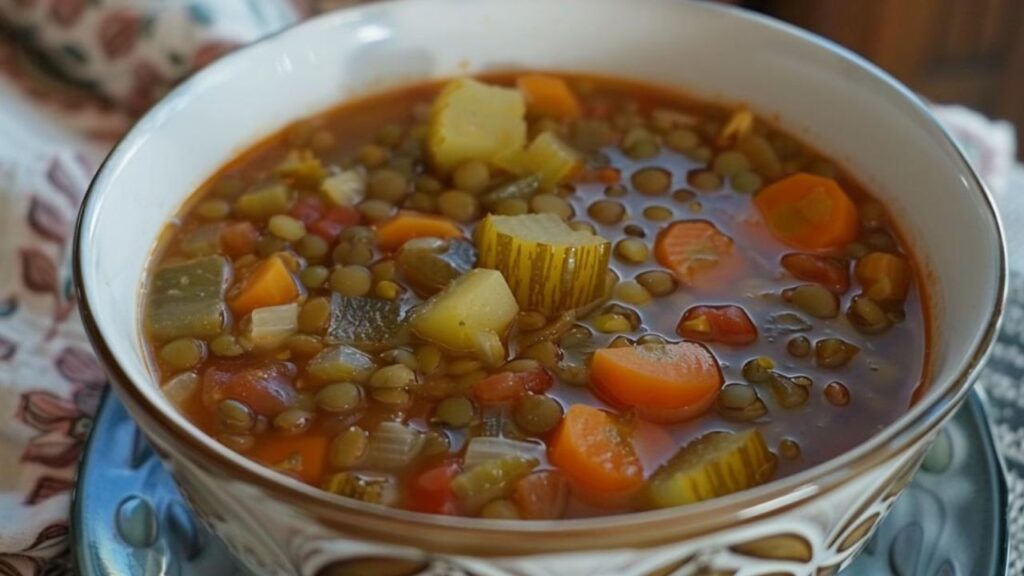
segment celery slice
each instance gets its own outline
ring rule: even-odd
[[[150,335],[158,342],[186,336],[201,338],[213,337],[221,332],[227,318],[224,295],[230,276],[230,266],[223,256],[207,256],[179,264],[163,266],[154,273],[150,286],[146,318],[146,325]]]

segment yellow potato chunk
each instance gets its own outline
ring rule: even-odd
[[[507,153],[497,158],[496,162],[501,168],[518,175],[524,175],[537,174],[541,179],[541,184],[546,188],[550,188],[563,181],[567,180],[579,170],[582,165],[582,156],[552,132],[543,132],[535,138],[526,149]]]
[[[511,216],[489,215],[477,228],[478,267],[500,270],[522,309],[539,311],[552,315],[583,306],[602,296],[611,247],[607,240],[590,232],[573,230],[556,215],[546,213]]]
[[[443,172],[448,172],[464,162],[476,160],[492,163],[498,156],[522,149],[526,142],[525,102],[519,90],[488,85],[469,78],[461,78],[449,82],[434,101],[428,132],[428,148],[435,166]]]
[[[415,334],[436,344],[455,351],[473,351],[478,333],[489,332],[503,336],[519,311],[519,306],[500,272],[486,269],[474,269],[455,280],[444,290],[425,303],[412,317],[410,325]]]

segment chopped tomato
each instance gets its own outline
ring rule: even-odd
[[[414,479],[409,488],[409,504],[412,509],[421,512],[448,515],[458,515],[457,501],[451,487],[452,479],[461,472],[458,462],[450,461],[426,470]]]
[[[708,342],[720,342],[725,344],[738,345],[750,344],[757,339],[757,329],[743,308],[733,305],[721,306],[697,306],[689,308],[684,314],[677,325],[676,331],[681,337]]]
[[[307,225],[311,224],[321,218],[324,210],[324,203],[322,199],[316,196],[308,195],[301,195],[291,208],[290,215],[300,220]]]
[[[845,261],[834,258],[802,253],[792,253],[784,255],[781,261],[783,267],[796,278],[801,280],[818,283],[835,294],[844,294],[849,288],[850,282],[848,265]]]
[[[527,392],[540,393],[548,389],[552,383],[552,379],[549,373],[542,369],[528,372],[505,372],[496,374],[483,379],[474,384],[472,388],[472,393],[475,399],[484,404],[490,405],[501,404],[514,401],[525,395]]]
[[[296,397],[296,392],[293,384],[297,371],[294,365],[290,363],[273,361],[256,364],[240,361],[223,361],[212,364],[202,375],[202,395],[203,403],[209,411],[215,410],[220,402],[227,399],[237,400],[250,408],[255,414],[270,417],[275,416],[292,405]]]
[[[547,470],[532,473],[517,482],[513,493],[512,498],[523,518],[535,520],[548,520],[562,518],[566,507],[568,495],[568,485],[563,475],[557,471]]]
[[[361,220],[360,213],[353,207],[336,207],[329,210],[324,217],[316,221],[309,225],[309,231],[321,237],[329,242],[335,241],[342,231],[346,228],[359,224]]]

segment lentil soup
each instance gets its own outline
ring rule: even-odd
[[[866,440],[907,410],[925,377],[927,322],[917,268],[884,208],[838,165],[746,110],[698,102],[663,89],[621,81],[569,75],[521,74],[418,85],[357,101],[289,127],[239,156],[197,191],[159,244],[147,285],[144,333],[162,389],[190,420],[231,449],[310,484],[345,497],[432,513],[519,519],[578,517],[682,505],[745,489],[823,462]]]

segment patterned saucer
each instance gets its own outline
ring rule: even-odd
[[[73,558],[81,576],[163,575],[216,576],[247,575],[217,537],[195,521],[175,485],[116,397],[108,393],[96,418],[79,473],[72,511]],[[1007,569],[1007,489],[1001,460],[995,450],[981,393],[976,390],[962,409],[942,431],[917,474],[864,551],[843,576],[1004,576]]]

